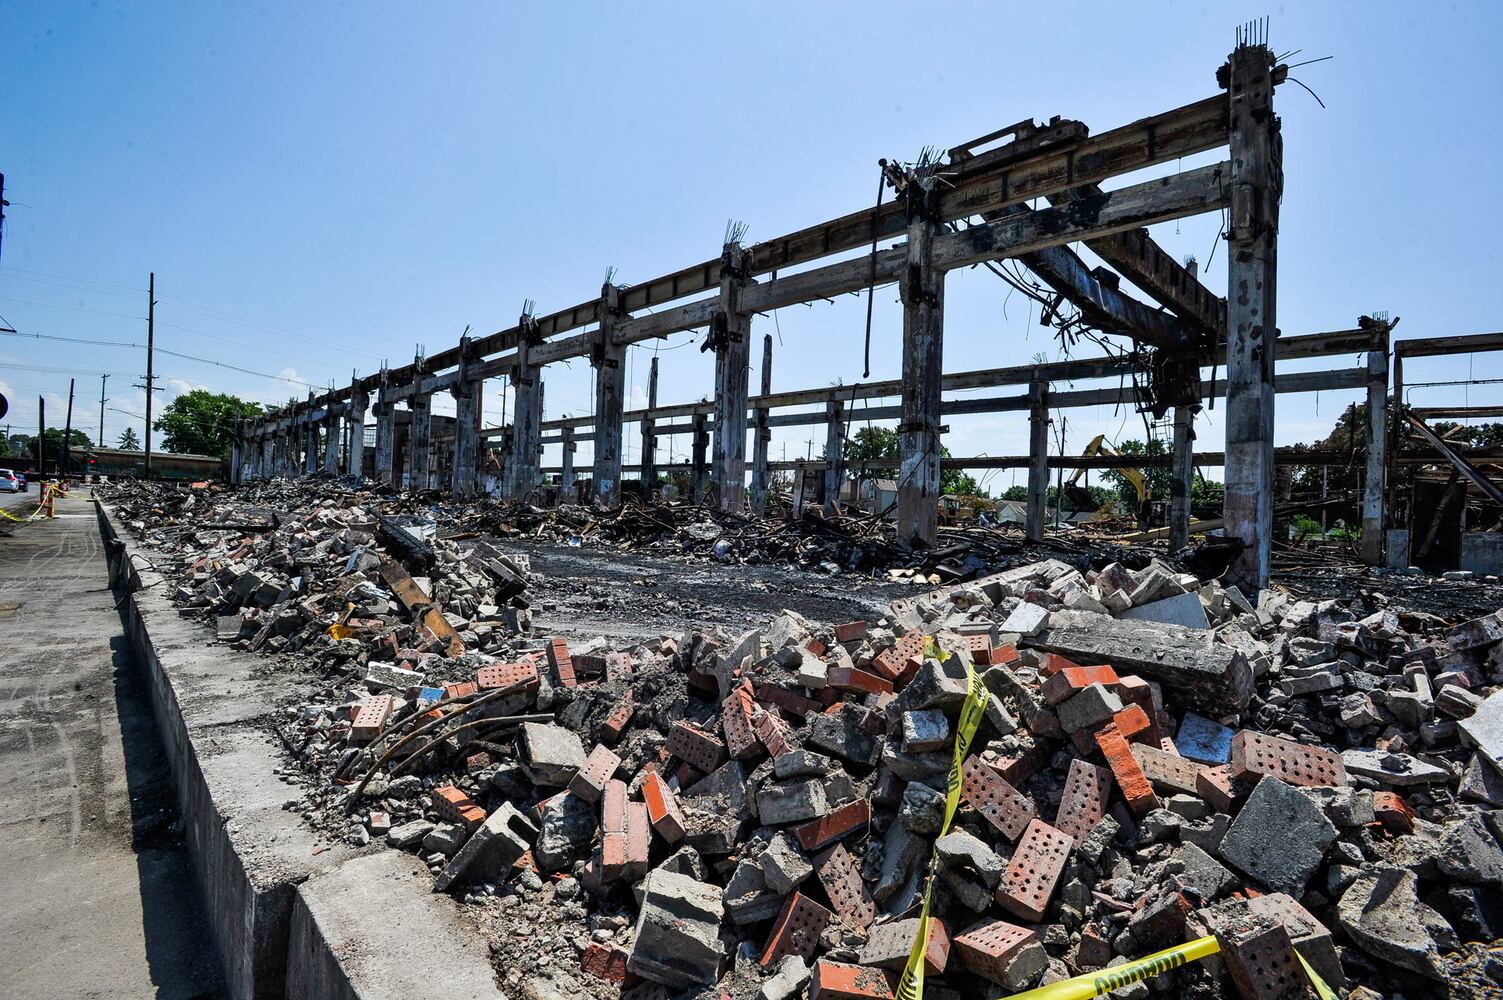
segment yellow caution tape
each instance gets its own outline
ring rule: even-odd
[[[1298,950],[1294,948],[1296,956],[1310,980],[1319,1000],[1340,1000],[1339,996],[1318,974]]]
[[[945,815],[939,836],[947,834],[959,804],[962,782],[962,766],[984,715],[986,703],[986,689],[980,677],[974,670],[969,658],[965,658],[968,692],[957,725],[953,759],[948,778]],[[937,876],[938,854],[936,849],[931,856],[917,934],[909,957],[896,991],[897,1000],[919,1000],[922,996],[933,886]],[[924,655],[942,659],[953,658],[954,654],[940,650],[932,637],[927,637]]]
[[[356,630],[344,624],[336,623],[329,626],[325,631],[330,638],[337,641],[352,637],[358,634]]]
[[[1151,954],[1135,961],[1102,969],[1013,995],[1007,1000],[1091,1000],[1115,990],[1180,967],[1218,952],[1219,944],[1216,936],[1207,936]]]
[[[18,523],[27,523],[37,518],[45,509],[49,518],[54,516],[49,503],[55,491],[54,487],[50,484],[44,484],[38,508],[25,518],[16,517],[7,511],[0,509],[0,514],[12,521]]]

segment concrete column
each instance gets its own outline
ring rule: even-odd
[[[385,387],[378,391],[377,403],[373,407],[376,419],[376,428],[374,462],[374,476],[377,481],[389,485],[396,485],[395,470],[395,404],[386,397]]]
[[[1277,230],[1282,183],[1282,143],[1279,123],[1272,112],[1274,54],[1265,46],[1242,45],[1231,54],[1227,77],[1230,105],[1230,219],[1226,417],[1226,487],[1224,513],[1226,535],[1241,538],[1246,548],[1231,567],[1230,579],[1252,597],[1268,583],[1274,503],[1274,442]]]
[[[482,380],[470,377],[470,372],[474,360],[472,339],[466,335],[460,339],[460,361],[456,378],[450,389],[456,407],[453,461],[450,477],[451,495],[456,499],[467,499],[475,494],[478,480],[480,448],[480,410],[482,395]]]
[[[692,498],[695,503],[705,503],[708,485],[709,473],[707,455],[709,448],[709,434],[706,414],[698,413],[693,416],[692,456]]]
[[[429,488],[430,483],[431,393],[422,392],[409,397],[408,402],[411,418],[408,441],[408,489],[414,493]]]
[[[825,473],[825,512],[832,515],[837,513],[843,476],[843,448],[845,436],[845,403],[841,400],[831,400],[826,403],[827,421],[827,437],[825,449],[826,464]]]
[[[654,500],[656,492],[656,453],[657,438],[653,413],[657,404],[659,369],[659,359],[654,355],[650,364],[647,410],[640,422],[641,437],[640,476],[644,499],[650,503]]]
[[[898,484],[898,540],[906,544],[932,545],[936,538],[941,469],[941,414],[943,355],[943,274],[932,264],[932,241],[937,229],[937,191],[934,177],[912,177],[907,190],[907,264],[900,282],[903,305],[902,421],[900,425],[900,470]]]
[[[1191,519],[1191,499],[1194,470],[1193,447],[1193,408],[1189,406],[1175,406],[1172,443],[1170,492],[1169,551],[1176,551],[1189,543],[1189,527]]]
[[[244,460],[245,449],[241,433],[237,430],[236,436],[232,440],[232,444],[229,471],[229,481],[233,484],[238,485],[243,481],[244,471],[242,464]]]
[[[323,471],[332,474],[338,474],[339,467],[341,436],[340,431],[340,409],[331,400],[326,409],[327,414],[324,424],[324,436]]]
[[[599,327],[592,353],[592,363],[596,370],[596,388],[594,434],[594,491],[597,501],[606,505],[614,505],[620,501],[625,367],[624,363],[625,346],[615,342],[614,328],[621,315],[619,300],[619,289],[607,282],[602,289]]]
[[[511,460],[507,465],[506,492],[510,497],[525,498],[537,487],[540,477],[541,425],[543,417],[543,397],[540,367],[530,361],[531,351],[542,342],[535,318],[525,312],[519,320],[516,359],[509,376],[513,389],[514,406],[512,423]]]
[[[1048,477],[1048,431],[1049,423],[1047,382],[1037,379],[1030,383],[1028,396],[1030,428],[1028,494],[1025,530],[1027,538],[1032,541],[1042,541],[1046,521]]]
[[[310,475],[316,472],[319,466],[319,427],[313,418],[315,407],[315,393],[310,389],[308,394],[307,409],[303,417],[304,449],[303,453],[304,461],[302,472]]]
[[[721,267],[719,308],[711,323],[711,342],[715,347],[716,359],[715,402],[712,483],[716,500],[721,509],[738,513],[743,510],[745,499],[747,409],[751,316],[740,309],[741,291],[746,282],[745,252],[738,243],[724,245]]]
[[[273,477],[275,471],[274,464],[274,452],[275,438],[269,435],[261,438],[258,444],[260,455],[257,470],[257,478],[265,480]]]
[[[363,477],[364,457],[364,431],[365,417],[369,402],[368,392],[357,384],[352,385],[346,418],[349,440],[346,456],[345,474],[357,478]]]
[[[286,461],[287,439],[286,434],[280,431],[274,431],[271,441],[272,451],[272,458],[270,474],[274,478],[279,478],[284,474]]]
[[[575,440],[575,430],[573,426],[566,425],[562,430],[563,437],[561,467],[562,465],[561,486],[566,489],[570,489],[575,486],[576,478],[574,459],[577,444]]]
[[[1384,329],[1381,347],[1369,352],[1367,358],[1368,381],[1367,386],[1366,466],[1363,493],[1361,555],[1366,564],[1376,566],[1384,565],[1386,520],[1385,512],[1387,453],[1387,408],[1389,369],[1388,350],[1388,330]]]
[[[753,460],[750,497],[751,510],[759,515],[764,511],[767,492],[770,480],[768,463],[770,442],[769,411],[766,407],[758,407],[755,414],[755,424]],[[764,337],[761,373],[760,394],[765,397],[771,393],[772,350],[772,335],[767,333]]]

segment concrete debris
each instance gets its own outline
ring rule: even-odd
[[[1217,934],[1225,954],[1116,991],[1124,995],[1262,995],[1298,953],[1336,987],[1427,996],[1422,980],[1444,979],[1462,940],[1497,947],[1503,916],[1503,617],[1490,613],[1461,621],[1400,609],[1385,598],[1338,601],[1268,590],[1253,597],[1124,548],[1106,559],[1083,550],[985,573],[966,557],[902,554],[879,538],[861,555],[856,532],[836,519],[773,539],[757,522],[699,508],[440,506],[315,480],[189,497],[174,487],[124,485],[109,500],[171,580],[175,600],[231,655],[256,655],[299,696],[273,722],[304,821],[333,838],[416,854],[434,875],[433,887],[476,907],[499,967],[558,984],[566,961],[573,994],[658,1000],[684,991],[742,999],[890,998],[918,928],[917,905],[933,889],[926,972],[936,996],[996,995],[1120,966],[1188,937]],[[540,598],[587,584],[536,575],[516,540],[522,535],[630,547],[644,560],[722,552],[721,562],[807,562],[799,542],[836,570],[880,571],[898,563],[944,587],[898,597],[883,614],[830,623],[772,604],[764,623],[700,624],[611,641],[544,614]],[[952,825],[943,831],[954,741],[974,675],[983,702]],[[654,592],[644,588],[612,604],[624,615]]]

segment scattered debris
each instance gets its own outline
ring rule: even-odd
[[[1191,937],[1216,934],[1223,956],[1167,972],[1150,992],[1190,996],[1259,995],[1303,957],[1333,986],[1432,997],[1459,967],[1476,983],[1479,949],[1498,950],[1503,920],[1503,614],[1452,619],[1376,601],[1305,600],[1279,589],[1248,596],[1155,559],[1043,558],[983,574],[964,560],[1001,543],[975,540],[929,566],[945,587],[894,601],[878,620],[824,624],[787,611],[748,630],[688,629],[627,646],[536,633],[529,564],[505,539],[546,536],[696,552],[727,538],[735,558],[865,570],[899,558],[874,527],[844,518],[769,524],[684,506],[613,511],[482,506],[434,512],[382,494],[303,484],[232,491],[120,486],[108,498],[167,576],[176,601],[226,646],[309,667],[276,725],[304,821],[330,836],[414,852],[488,933],[501,987],[509,996],[570,995],[654,999],[715,989],[732,998],[892,997],[915,935],[931,856],[937,857],[926,970],[935,995],[997,995],[1123,964]],[[985,716],[961,773],[961,808],[940,838],[955,730],[973,671],[985,686]]]

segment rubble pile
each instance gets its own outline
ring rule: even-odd
[[[517,997],[891,998],[915,940],[922,901],[930,893],[926,995],[998,997],[1086,972],[1099,975],[1163,948],[1214,933],[1221,954],[1115,990],[1112,996],[1276,997],[1304,988],[1301,958],[1333,987],[1357,998],[1497,995],[1503,984],[1503,619],[1497,612],[1458,622],[1384,605],[1368,613],[1271,589],[1254,596],[1158,562],[1084,569],[1050,558],[892,602],[880,620],[818,624],[790,610],[740,635],[695,628],[625,648],[521,629],[527,567],[488,537],[421,539],[372,505],[315,500],[293,515],[237,499],[121,492],[119,515],[172,562],[179,603],[218,622],[224,642],[320,656],[327,676],[276,720],[304,820],[334,839],[414,853],[488,934],[501,989]],[[945,830],[946,796],[962,713],[979,698],[979,728],[959,769],[960,809]]]
[[[782,564],[823,573],[849,572],[933,584],[952,582],[1052,556],[1077,561],[1091,557],[1092,546],[1059,538],[1027,543],[1017,525],[996,527],[968,526],[940,527],[938,544],[928,549],[912,549],[897,542],[895,521],[864,514],[826,514],[819,506],[807,505],[797,519],[769,518],[726,512],[712,506],[673,501],[649,507],[631,500],[611,511],[567,503],[548,509],[514,501],[479,507],[460,523],[503,538],[542,538],[573,545],[595,544],[665,556],[692,556],[739,564]],[[1132,566],[1144,566],[1153,555],[1149,549],[1114,546],[1116,557]]]

